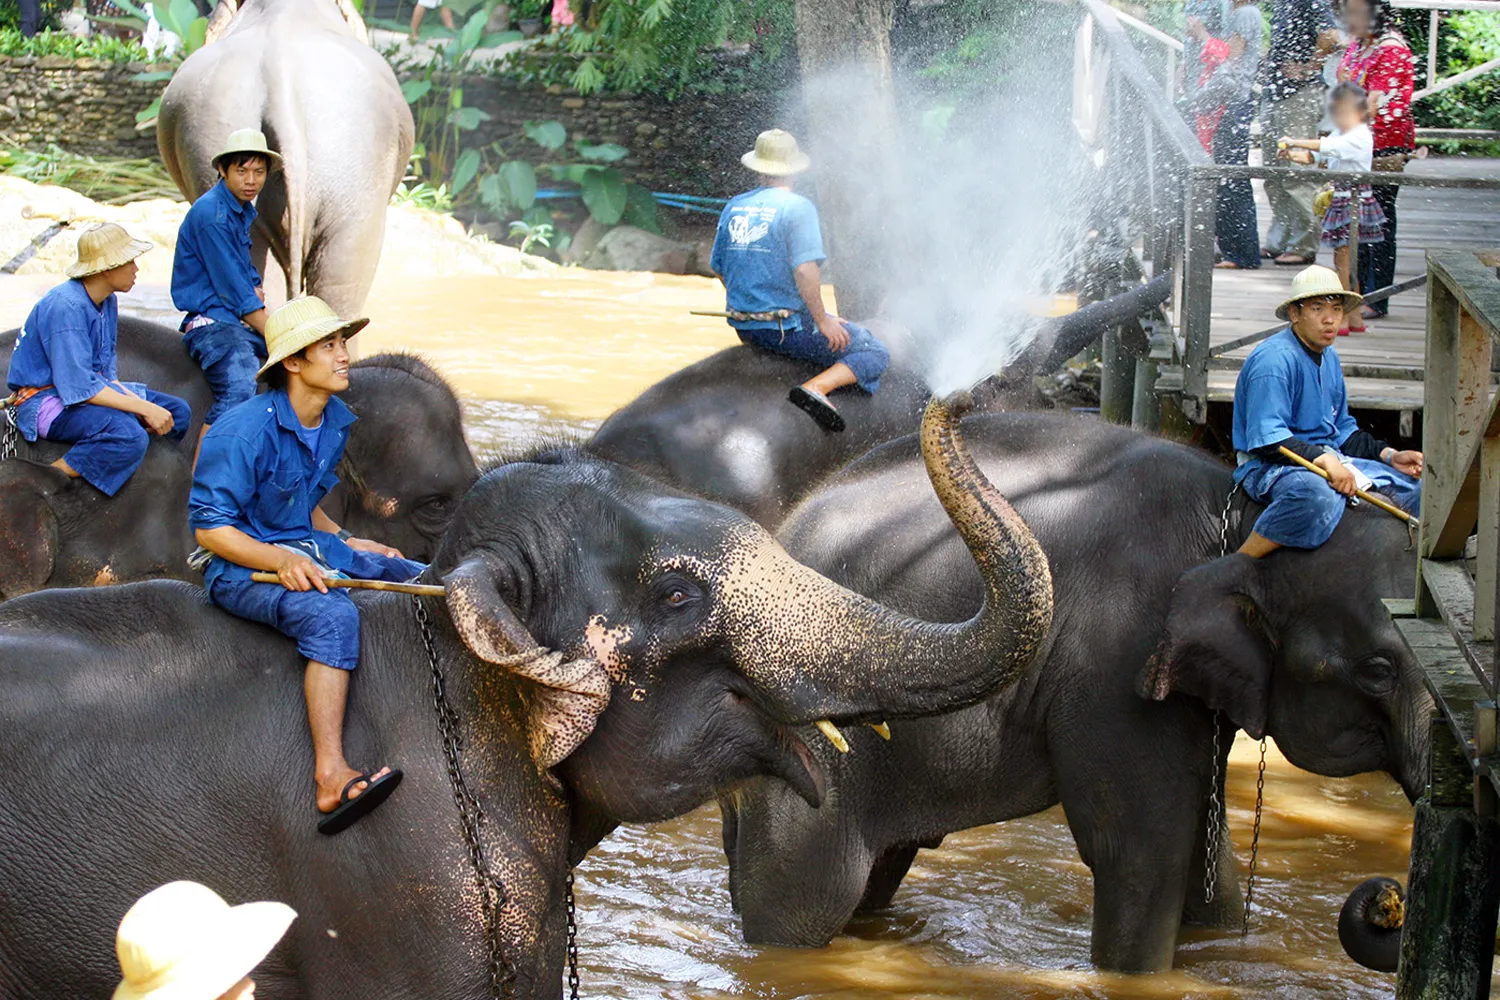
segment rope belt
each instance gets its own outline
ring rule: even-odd
[[[18,408],[37,394],[55,388],[51,385],[36,387],[25,387],[15,390],[10,396],[0,400],[0,408]]]
[[[725,314],[728,318],[742,322],[778,322],[796,315],[795,311],[787,309],[779,309],[766,312],[743,312],[731,310],[726,310]]]

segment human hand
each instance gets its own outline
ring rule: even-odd
[[[1325,452],[1313,463],[1318,467],[1329,474],[1330,484],[1335,491],[1345,496],[1353,496],[1357,489],[1357,482],[1353,472],[1340,462],[1336,456]]]
[[[174,427],[174,421],[170,411],[159,405],[148,402],[143,402],[139,417],[151,433],[160,436],[170,433]]]
[[[404,558],[401,552],[395,548],[373,540],[355,537],[351,537],[345,541],[349,547],[355,550],[369,552],[393,558]]]
[[[289,590],[300,592],[316,589],[326,594],[328,590],[322,572],[314,561],[308,557],[287,552],[275,569],[281,584]]]
[[[831,313],[827,313],[818,323],[819,329],[827,342],[831,350],[840,351],[848,347],[850,340],[849,334],[838,317]]]
[[[1424,456],[1422,452],[1415,450],[1396,451],[1391,457],[1389,464],[1398,471],[1415,478],[1420,478],[1424,468]]]

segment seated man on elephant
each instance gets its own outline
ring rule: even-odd
[[[886,347],[868,330],[828,312],[822,300],[820,262],[825,259],[817,210],[810,201],[791,191],[792,177],[806,170],[811,163],[790,134],[778,129],[760,133],[754,150],[742,156],[742,162],[764,179],[765,185],[731,199],[720,216],[710,264],[726,287],[728,320],[745,343],[823,366],[823,371],[790,391],[789,400],[812,416],[825,431],[843,431],[846,422],[827,398],[832,391],[852,384],[873,394],[890,360]]]
[[[347,340],[369,321],[341,319],[320,299],[310,296],[291,301],[270,315],[267,325],[269,360],[257,373],[270,390],[229,410],[204,438],[189,502],[191,524],[201,548],[194,559],[206,563],[205,583],[211,602],[238,616],[268,624],[298,641],[298,649],[306,656],[305,693],[315,755],[315,780],[320,832],[336,834],[379,805],[398,785],[402,772],[385,767],[366,773],[355,771],[344,758],[341,735],[350,674],[359,660],[360,620],[358,609],[344,591],[329,588],[325,578],[342,575],[393,581],[408,580],[426,568],[381,543],[350,537],[317,506],[338,480],[336,472],[355,415],[334,395],[349,387]],[[254,582],[254,571],[275,572],[280,583]]]
[[[144,384],[118,382],[117,363],[118,308],[116,294],[132,289],[139,268],[134,259],[151,249],[151,243],[134,239],[118,224],[99,224],[82,233],[78,242],[78,261],[66,271],[71,280],[52,289],[32,309],[15,343],[7,378],[17,429],[28,442],[44,438],[74,445],[52,465],[71,477],[81,478],[112,498],[141,466],[152,434],[181,440],[190,424],[191,409],[182,398],[149,390]]]
[[[181,328],[188,353],[203,370],[214,400],[204,419],[203,433],[232,407],[256,394],[255,372],[266,355],[265,340],[266,311],[261,277],[251,262],[251,227],[258,213],[253,203],[271,170],[280,168],[280,156],[268,149],[264,135],[252,128],[232,132],[224,150],[212,161],[222,180],[192,204],[179,229],[173,265],[171,289],[174,306],[186,313]]]
[[[1254,348],[1238,376],[1234,401],[1233,440],[1239,463],[1234,479],[1253,500],[1266,506],[1239,552],[1259,558],[1283,546],[1308,549],[1320,547],[1332,534],[1356,489],[1375,489],[1387,494],[1404,510],[1419,512],[1423,455],[1420,451],[1395,449],[1357,426],[1350,414],[1339,358],[1332,345],[1348,310],[1360,307],[1361,295],[1344,289],[1334,271],[1313,265],[1296,276],[1291,295],[1275,313],[1290,326]],[[1329,480],[1295,464],[1280,451],[1283,447],[1328,472]]]

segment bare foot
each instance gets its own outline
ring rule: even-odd
[[[350,781],[360,777],[362,773],[346,766],[327,775],[320,775],[315,778],[317,787],[316,798],[318,810],[324,813],[330,813],[340,805],[343,791]],[[390,767],[383,767],[369,777],[369,781],[358,781],[349,791],[349,800],[354,800],[368,788],[369,782],[380,778],[390,772]]]

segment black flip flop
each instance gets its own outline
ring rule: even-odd
[[[372,779],[373,772],[356,776],[345,785],[341,793],[339,805],[332,811],[324,815],[318,822],[318,832],[325,835],[333,835],[341,832],[382,804],[401,782],[403,775],[399,769],[393,769],[379,779]],[[366,787],[357,797],[350,799],[349,794],[354,785],[362,781],[368,782]]]
[[[824,430],[832,432],[842,432],[845,428],[845,421],[825,395],[817,391],[798,386],[790,390],[788,397],[789,401],[812,417]]]

